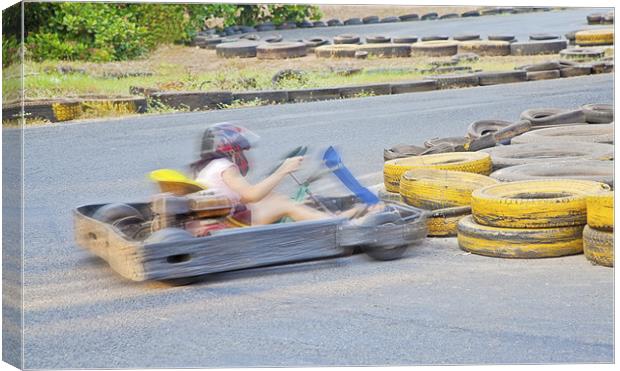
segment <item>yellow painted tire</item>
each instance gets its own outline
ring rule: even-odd
[[[592,228],[586,225],[583,231],[583,250],[585,255],[588,260],[596,264],[610,267],[614,267],[614,249],[613,232],[609,231],[603,231]]]
[[[400,181],[400,193],[405,203],[417,207],[432,210],[457,206],[469,206],[471,202],[471,195],[474,190],[499,183],[499,181],[484,175],[457,171],[430,169],[413,169],[404,173]]]
[[[459,246],[462,250],[481,255],[506,258],[537,258],[556,257],[577,254],[583,252],[582,226],[532,229],[514,228],[501,228],[481,225],[476,223],[472,216],[466,216],[459,221],[457,228],[457,238]]]
[[[614,42],[614,31],[612,27],[607,29],[600,29],[588,30],[580,31],[575,34],[575,43],[579,45],[587,46],[598,45],[612,45]]]
[[[587,224],[593,228],[605,230],[613,230],[614,224],[614,192],[601,192],[594,194],[588,195],[586,199],[587,207]]]
[[[461,206],[459,207],[455,207],[433,210],[427,218],[426,223],[427,221],[428,237],[455,237],[457,234],[457,223],[463,218],[471,214],[471,207],[467,206]]]
[[[581,180],[557,179],[559,180],[537,180],[506,183],[489,186],[472,192],[472,214],[477,223],[489,226],[511,228],[545,228],[580,225],[586,225],[586,196],[604,190],[610,190],[609,186],[603,183]]]
[[[81,103],[76,101],[77,102],[64,102],[52,103],[52,109],[55,117],[57,121],[66,121],[75,119],[79,117],[82,113],[82,107]]]
[[[386,161],[384,165],[384,183],[387,191],[392,192],[399,192],[400,179],[406,171],[414,169],[437,169],[444,170],[459,171],[489,175],[492,170],[492,164],[489,154],[480,152],[459,152],[457,153],[444,153],[420,156],[416,156]]]

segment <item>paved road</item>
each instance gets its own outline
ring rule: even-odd
[[[486,38],[489,34],[513,34],[520,41],[527,41],[532,33],[549,33],[561,36],[570,31],[581,29],[598,28],[610,26],[587,26],[586,15],[597,12],[606,12],[612,9],[604,8],[573,8],[567,10],[559,11],[487,16],[426,21],[420,21],[333,27],[305,29],[281,30],[270,32],[260,32],[259,35],[267,35],[275,33],[281,34],[285,39],[290,40],[306,39],[315,36],[327,37],[331,38],[340,34],[356,34],[362,36],[380,35],[389,36],[422,36],[441,35],[452,36],[467,33],[480,34],[482,38]]]
[[[613,269],[591,266],[582,256],[537,260],[503,260],[464,254],[452,239],[427,240],[402,260],[386,263],[371,262],[363,256],[307,264],[215,275],[206,282],[186,287],[171,287],[158,283],[130,283],[118,277],[104,263],[77,248],[72,241],[71,209],[80,204],[145,199],[154,191],[145,174],[159,167],[181,168],[194,158],[196,140],[208,124],[226,120],[240,121],[262,136],[262,146],[255,151],[258,169],[266,169],[284,152],[297,144],[312,144],[315,149],[337,144],[354,173],[363,174],[382,169],[382,148],[399,142],[420,143],[428,137],[461,135],[472,120],[492,118],[515,120],[521,111],[534,107],[575,107],[589,102],[612,102],[612,74],[586,77],[466,89],[208,112],[151,116],[30,128],[25,131],[26,248],[25,253],[25,352],[27,368],[178,367],[348,365],[492,363],[613,362]]]

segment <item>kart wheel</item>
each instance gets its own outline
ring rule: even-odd
[[[183,286],[190,285],[196,283],[197,283],[203,280],[203,276],[195,276],[191,277],[184,277],[172,279],[164,280],[160,281],[171,286]]]
[[[121,219],[130,218],[135,218],[144,221],[144,217],[138,210],[131,206],[126,204],[118,203],[111,203],[103,206],[96,211],[92,216],[92,218],[100,221],[106,223],[112,223]]]
[[[387,247],[378,247],[372,246],[364,247],[364,251],[367,255],[376,260],[382,261],[386,261],[395,260],[401,258],[406,251],[410,245],[399,245],[401,246]]]

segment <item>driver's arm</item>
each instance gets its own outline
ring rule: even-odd
[[[259,201],[266,197],[282,180],[286,175],[299,169],[304,158],[299,156],[287,159],[275,172],[260,182],[254,185],[249,184],[236,167],[231,167],[225,170],[222,174],[222,178],[229,188],[240,195],[242,203],[254,203]]]

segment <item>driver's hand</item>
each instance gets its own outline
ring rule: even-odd
[[[285,160],[278,170],[280,173],[284,174],[288,174],[296,171],[300,168],[303,161],[303,156],[295,156],[297,157],[292,157]]]

